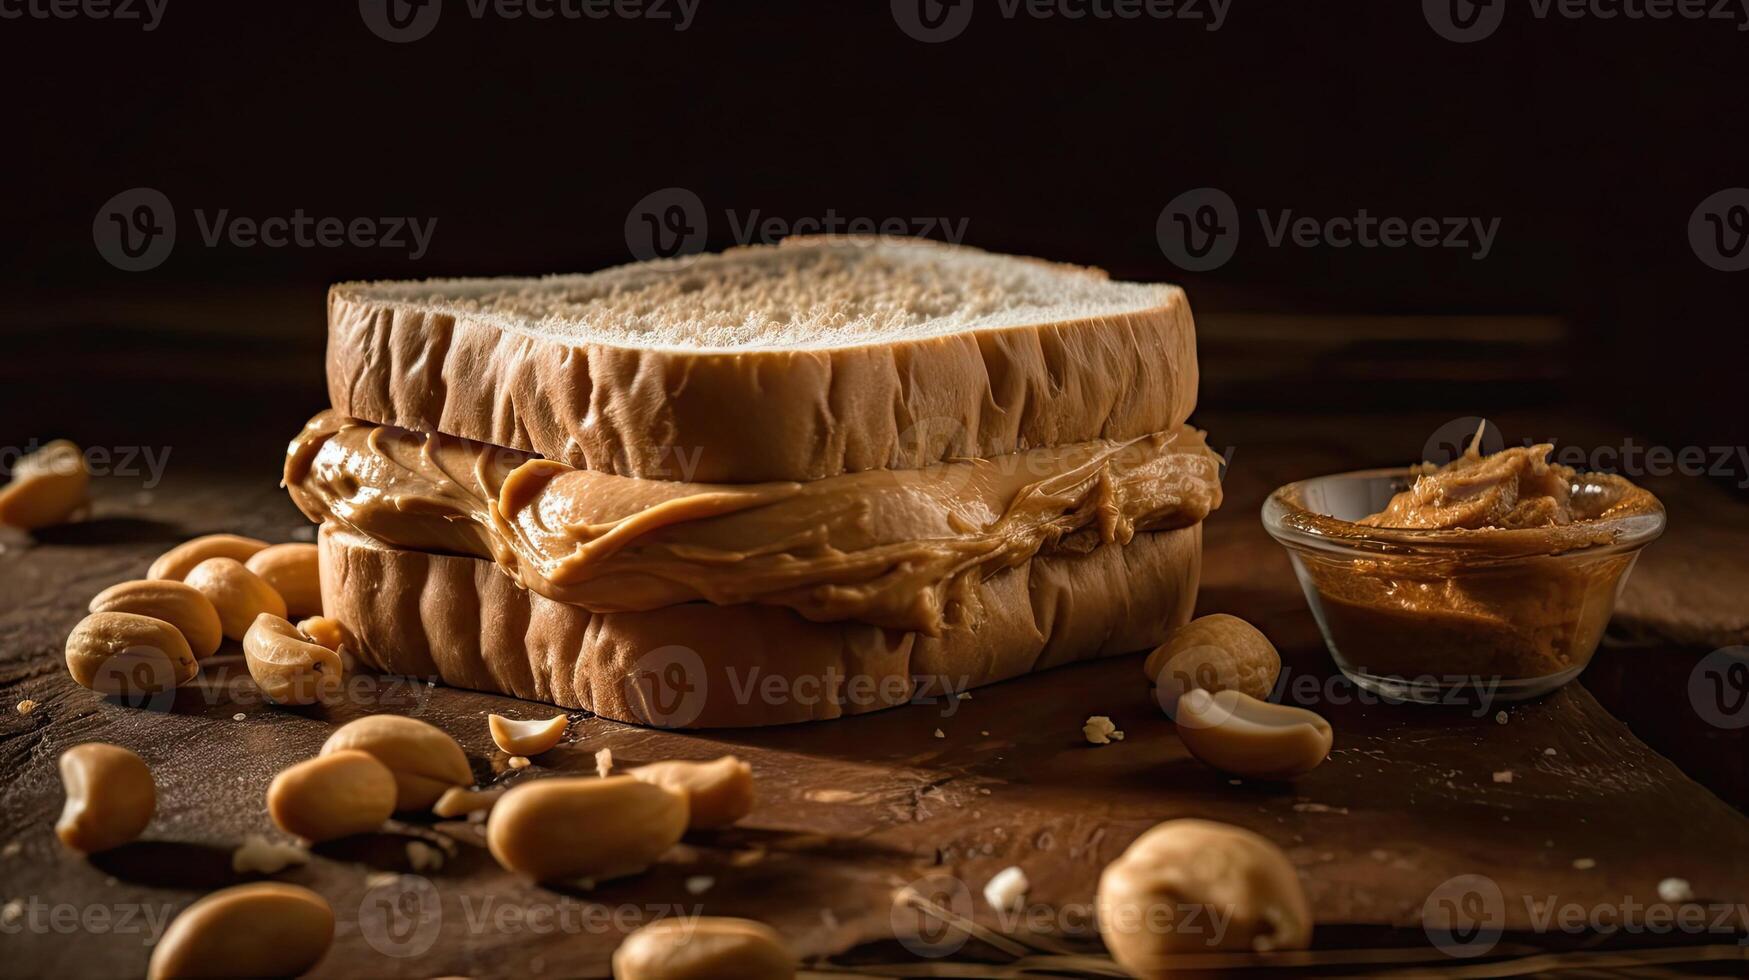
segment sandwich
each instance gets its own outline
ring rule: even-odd
[[[372,667],[664,727],[752,726],[830,718],[941,696],[1074,661],[1150,648],[1191,615],[1200,571],[1201,521],[1220,504],[1219,460],[1188,422],[1198,386],[1193,323],[1184,293],[1174,286],[1113,282],[1103,272],[915,240],[812,237],[572,276],[341,284],[330,290],[327,373],[331,407],[312,418],[288,448],[284,485],[318,530],[324,612],[347,626],[354,655]]]

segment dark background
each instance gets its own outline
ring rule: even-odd
[[[964,219],[967,244],[1107,267],[1118,277],[1182,281],[1200,317],[1207,409],[1297,408],[1462,415],[1514,409],[1551,434],[1580,416],[1671,446],[1749,443],[1743,306],[1749,275],[1708,269],[1688,243],[1689,215],[1714,191],[1749,184],[1749,37],[1735,22],[1538,18],[1516,3],[1493,37],[1461,45],[1437,35],[1417,2],[1233,2],[1219,31],[1203,20],[1010,19],[982,0],[961,37],[926,45],[901,32],[888,2],[702,2],[688,31],[669,21],[474,18],[454,0],[427,38],[395,45],[371,33],[356,3],[168,3],[159,27],[88,19],[0,19],[0,78],[6,85],[5,252],[0,268],[2,442],[67,434],[88,443],[175,442],[184,459],[216,453],[210,436],[250,433],[272,449],[322,402],[323,288],[333,280],[580,271],[628,261],[627,212],[659,188],[689,188],[706,205],[712,249],[737,243],[727,216]],[[1258,208],[1314,216],[1499,217],[1499,240],[1483,262],[1464,249],[1267,247],[1254,214]],[[437,219],[429,254],[412,261],[403,249],[204,246],[193,212],[289,217],[297,208],[312,216]],[[1175,268],[1156,242],[1155,219],[1177,193],[1206,185],[1227,191],[1245,218],[1237,255],[1219,270],[1194,275]],[[177,210],[178,245],[161,267],[131,274],[108,265],[93,244],[93,217],[115,193],[141,186],[162,190]],[[1379,447],[1381,464],[1414,455],[1405,447]]]

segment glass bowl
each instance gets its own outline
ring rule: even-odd
[[[1395,494],[1410,487],[1414,477],[1401,467],[1333,475],[1287,484],[1271,494],[1261,511],[1265,528],[1286,550],[1324,639],[1338,667],[1359,686],[1390,698],[1429,703],[1485,703],[1528,699],[1552,691],[1579,674],[1592,657],[1640,550],[1664,531],[1665,514],[1655,500],[1641,511],[1545,529],[1421,530],[1364,527],[1351,522],[1382,510]],[[1605,477],[1579,473],[1571,486],[1576,509],[1608,492]]]

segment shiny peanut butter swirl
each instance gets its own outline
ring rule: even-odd
[[[976,617],[973,587],[985,577],[1043,554],[1087,551],[1103,543],[1127,543],[1136,532],[1184,528],[1201,520],[1220,503],[1219,460],[1191,427],[1120,442],[1098,441],[908,470],[867,471],[803,483],[713,484],[637,479],[589,471],[489,445],[364,423],[327,411],[313,418],[289,447],[284,480],[298,506],[314,521],[333,521],[396,547],[490,557],[525,588],[599,612],[639,611],[699,600],[725,605],[751,602],[786,606],[815,621],[854,620],[937,635],[952,624]]]

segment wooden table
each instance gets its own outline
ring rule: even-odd
[[[321,891],[337,910],[337,938],[317,976],[602,976],[622,932],[654,917],[687,912],[753,916],[774,923],[804,955],[896,976],[875,964],[922,963],[936,975],[995,976],[1020,953],[1076,952],[1081,971],[1102,969],[1088,913],[1098,872],[1139,833],[1162,819],[1196,815],[1251,827],[1280,843],[1299,869],[1318,918],[1318,949],[1339,957],[1358,947],[1390,949],[1399,966],[1449,970],[1463,965],[1428,942],[1422,909],[1480,880],[1486,923],[1506,932],[1489,955],[1684,946],[1741,956],[1742,917],[1722,921],[1732,932],[1605,936],[1593,928],[1537,927],[1543,914],[1657,905],[1660,880],[1684,877],[1707,908],[1736,916],[1749,900],[1749,819],[1644,743],[1583,684],[1494,713],[1379,703],[1336,677],[1282,553],[1261,531],[1256,510],[1268,489],[1289,479],[1406,458],[1420,450],[1421,420],[1299,419],[1229,414],[1204,416],[1215,446],[1236,445],[1223,509],[1209,521],[1202,610],[1240,613],[1275,638],[1302,699],[1333,722],[1337,747],[1326,765],[1289,785],[1234,781],[1191,760],[1152,699],[1135,656],[1045,673],[977,691],[969,698],[820,724],[700,735],[649,731],[576,714],[565,744],[516,773],[489,742],[486,713],[536,714],[538,705],[399,679],[357,676],[339,707],[288,710],[263,704],[236,656],[221,656],[164,711],[129,709],[71,684],[61,662],[61,643],[91,594],[142,572],[152,556],[189,535],[225,529],[285,541],[310,530],[275,485],[280,433],[265,435],[226,470],[176,470],[152,493],[104,485],[93,522],[6,540],[0,559],[0,685],[8,709],[0,720],[0,900],[7,974],[98,976],[142,973],[163,920],[210,889],[245,880],[230,870],[230,852],[252,833],[278,839],[261,802],[274,773],[315,753],[335,724],[376,710],[415,714],[452,732],[467,750],[482,785],[594,770],[596,749],[611,748],[618,766],[735,752],[754,765],[760,806],[735,829],[693,836],[648,875],[587,890],[537,888],[500,870],[483,848],[478,824],[448,821],[319,846],[308,864],[277,876]],[[1743,619],[1718,583],[1744,573],[1745,510],[1709,484],[1657,484],[1671,511],[1671,530],[1637,571],[1619,621],[1638,646],[1607,653],[1601,685],[1618,702],[1642,673],[1665,678],[1636,712],[1678,748],[1698,723],[1675,680]],[[142,841],[88,860],[60,849],[50,829],[63,799],[54,760],[70,744],[108,740],[138,750],[157,774],[159,813]],[[1729,729],[1703,725],[1702,752],[1684,762],[1742,803],[1743,742]],[[1017,863],[1031,880],[1027,921],[998,921],[979,894],[992,874]],[[941,933],[933,916],[893,897],[908,885],[991,932]],[[1668,596],[1700,567],[1713,583],[1692,615],[1670,618]],[[450,855],[441,869],[412,874],[407,842],[441,838]],[[1086,744],[1080,725],[1094,714],[1110,715],[1128,737],[1108,747]],[[1363,965],[1323,965],[1312,972],[1356,973]],[[39,703],[29,716],[9,710],[27,697]],[[1700,967],[1741,973],[1742,961]]]

